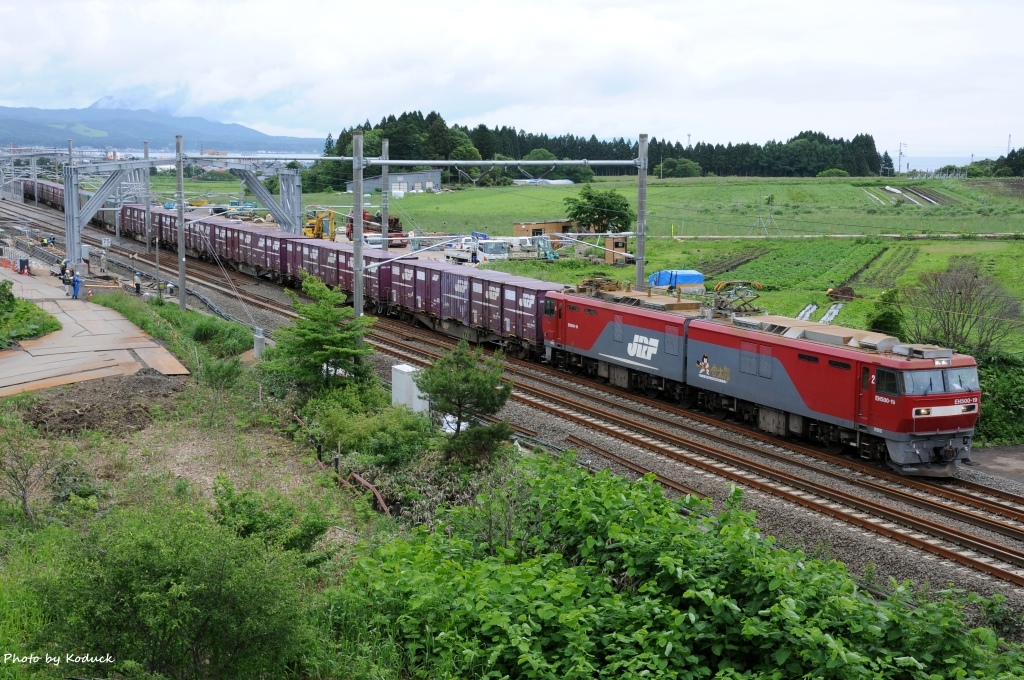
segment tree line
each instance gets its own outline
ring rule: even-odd
[[[939,168],[937,172],[950,174],[957,173],[965,174],[967,178],[1002,177],[1024,177],[1024,148],[1011,150],[1006,155],[994,160],[990,159],[981,159],[964,166],[948,165]]]
[[[330,156],[351,156],[353,132],[363,131],[365,156],[380,156],[382,138],[389,139],[389,157],[395,159],[464,160],[582,160],[628,160],[638,157],[638,141],[621,138],[600,141],[595,135],[587,137],[568,134],[556,136],[534,133],[508,126],[478,126],[449,125],[439,113],[414,111],[384,117],[377,125],[369,122],[340,130],[337,136],[328,133],[324,146],[324,154]],[[860,134],[851,139],[831,138],[820,132],[805,131],[784,142],[711,144],[700,142],[693,146],[651,137],[648,150],[652,176],[668,177],[715,175],[810,177],[834,168],[853,176],[878,175],[884,164],[884,157],[878,153],[872,135]],[[346,182],[352,180],[350,164],[321,161],[303,172],[303,185],[307,191],[343,190]],[[584,182],[596,175],[636,174],[634,167],[596,167],[560,168],[545,172],[539,167],[535,176]],[[517,169],[483,169],[461,174],[453,169],[445,181],[470,179],[479,184],[510,184],[513,179],[525,177]],[[370,167],[363,172],[368,177],[380,175],[380,168]]]

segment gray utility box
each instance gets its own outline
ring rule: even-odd
[[[419,370],[411,366],[402,364],[392,366],[392,405],[404,405],[414,412],[425,412],[429,410],[429,402],[420,394],[413,378]]]

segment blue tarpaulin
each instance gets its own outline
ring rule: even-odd
[[[703,274],[695,270],[664,270],[651,274],[648,279],[649,286],[698,285],[703,285],[704,281]]]

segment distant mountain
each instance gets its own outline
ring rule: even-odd
[[[148,140],[152,150],[174,150],[175,136],[181,133],[186,150],[211,149],[244,152],[263,151],[315,153],[323,149],[323,139],[275,136],[268,135],[238,124],[227,124],[196,117],[179,117],[143,109],[138,110],[110,108],[118,102],[105,97],[86,109],[49,109],[0,107],[0,146],[66,146],[68,138],[77,147],[141,148],[144,140]]]

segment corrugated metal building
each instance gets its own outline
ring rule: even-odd
[[[428,170],[411,172],[396,172],[392,171],[389,177],[390,187],[390,192],[434,191],[441,188],[441,169]],[[368,178],[364,177],[363,184],[363,192],[373,192],[382,189],[382,178],[378,176]],[[352,192],[352,182],[347,182],[347,190]]]

